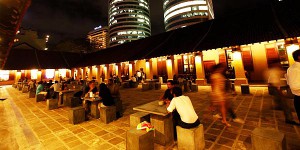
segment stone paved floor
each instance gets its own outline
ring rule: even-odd
[[[28,98],[28,93],[23,94],[10,86],[3,86],[0,90],[0,98],[5,97],[9,99],[0,102],[0,150],[11,149],[78,149],[99,149],[103,150],[126,149],[125,137],[127,129],[129,131],[129,114],[136,112],[131,109],[139,105],[155,100],[163,93],[167,86],[163,85],[161,90],[150,91],[142,92],[140,87],[137,89],[122,89],[121,94],[125,111],[123,117],[107,125],[103,123],[99,120],[95,119],[76,125],[69,124],[68,119],[68,112],[69,108],[64,107],[54,110],[46,110],[46,102],[42,102],[36,103],[34,98]],[[208,110],[210,87],[206,86],[199,87],[199,92],[193,93],[186,93],[185,95],[190,96],[196,111],[200,118],[205,130],[205,140],[206,148],[211,150],[242,149],[251,149],[251,131],[256,127],[269,127],[274,128],[285,133],[287,140],[289,149],[300,149],[300,127],[284,124],[283,111],[274,110],[272,98],[268,95],[266,87],[250,87],[251,95],[241,95],[238,86],[237,90],[238,95],[229,97],[232,99],[237,112],[238,116],[247,122],[243,125],[231,122],[232,127],[226,128],[221,124],[220,120],[213,120],[212,116]],[[159,145],[155,145],[155,149],[176,149],[177,145],[173,146],[163,147]]]

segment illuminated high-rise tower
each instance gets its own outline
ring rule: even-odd
[[[212,0],[164,0],[163,6],[164,12],[164,19],[165,27],[166,31],[174,30],[175,29],[184,27],[201,22],[203,22],[214,18],[214,14],[213,9]]]
[[[109,29],[110,46],[114,46],[135,40],[136,40],[147,37],[151,35],[150,15],[149,8],[149,0],[109,0],[109,7],[108,11],[109,19],[108,21]]]
[[[87,36],[87,38],[90,44],[94,49],[99,50],[103,49],[108,48],[108,40],[109,42],[108,35],[108,27],[104,27],[101,26],[94,28],[94,30],[90,31]]]

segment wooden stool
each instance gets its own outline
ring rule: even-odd
[[[73,97],[71,98],[70,107],[72,108],[80,106],[80,101],[82,100],[78,97]]]
[[[122,99],[121,101],[120,97],[115,97],[113,98],[115,103],[116,109],[116,111],[117,117],[121,117],[123,112]]]
[[[156,82],[155,85],[155,90],[160,90],[161,88],[161,83],[160,82]]]
[[[137,112],[135,113],[130,115],[130,127],[136,128],[136,126],[140,123],[144,121],[150,122],[150,115],[149,113],[141,112]]]
[[[128,131],[127,130],[126,137],[126,150],[153,150],[154,148],[154,141],[153,139],[154,135],[154,131],[151,131],[147,132],[143,130],[138,130],[134,128]]]
[[[85,121],[85,109],[81,106],[73,108],[69,111],[69,123],[73,124],[77,124]]]
[[[244,94],[250,94],[249,84],[241,84],[241,93]]]
[[[178,150],[201,150],[205,148],[205,144],[204,135],[203,126],[201,123],[198,127],[189,129],[186,129],[179,126],[176,126],[177,137],[178,141]]]
[[[151,113],[150,118],[151,125],[153,125],[155,129],[154,131],[155,133],[154,142],[165,146],[173,142],[174,140],[174,132],[173,123],[172,119],[171,114],[166,115],[168,116],[163,116],[152,114]]]
[[[108,106],[104,107],[100,107],[100,119],[106,124],[107,124],[115,120],[116,120],[116,106]]]
[[[37,95],[36,96],[36,102],[44,101],[45,99],[45,95],[43,94],[39,94]]]
[[[36,94],[36,91],[34,89],[30,89],[29,92],[29,98],[35,98]]]
[[[22,85],[19,84],[18,86],[18,90],[21,91],[22,89]]]
[[[147,83],[142,83],[142,91],[150,90],[149,89],[149,84]]]
[[[48,110],[57,109],[58,107],[58,99],[47,99],[47,108]]]
[[[22,89],[22,93],[27,93],[28,91],[28,86],[24,86]]]
[[[191,91],[194,92],[198,92],[198,85],[196,84],[192,84],[191,87]]]
[[[132,85],[131,89],[132,88],[137,88],[139,84],[138,82],[133,82]]]
[[[274,129],[268,128],[255,128],[252,132],[251,137],[252,145],[252,149],[255,150],[264,150],[268,149],[273,150],[285,150],[287,149],[285,136],[284,133],[278,131]]]

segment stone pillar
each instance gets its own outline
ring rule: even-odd
[[[155,74],[158,78],[158,74],[157,63],[157,58],[153,58],[151,59],[152,63],[152,67],[151,65],[152,69],[152,73],[154,77]]]
[[[21,70],[17,70],[16,72],[15,70],[15,82],[16,84],[21,77]]]
[[[42,74],[41,70],[38,70],[37,75],[37,81],[41,81],[42,79]]]
[[[235,71],[236,80],[235,81],[235,85],[248,84],[248,81],[245,75],[245,72],[242,59],[241,52],[237,51],[236,50],[233,54],[233,64]]]
[[[88,76],[89,80],[92,80],[93,74],[93,68],[94,67],[90,66],[88,68]]]
[[[105,78],[104,82],[107,83],[108,83],[108,79],[110,78],[110,75],[108,71],[110,65],[108,64],[106,64],[103,69],[105,77]]]
[[[129,78],[132,76],[134,76],[136,70],[135,69],[135,62],[133,61],[132,60],[129,64]]]
[[[71,69],[71,73],[70,77],[73,77],[75,80],[74,71],[75,73],[75,68],[73,68]]]
[[[150,60],[146,60],[145,64],[146,62],[146,67],[145,71],[146,75],[146,79],[153,79],[152,66],[152,61]]]
[[[98,72],[99,79],[99,83],[104,82],[106,75],[105,77],[104,67],[106,65],[100,65],[99,68],[99,74]],[[103,75],[104,73],[104,76],[101,75]]]
[[[100,74],[101,76],[100,71],[100,65],[96,65],[95,68],[95,76],[97,81],[100,82]]]
[[[59,70],[57,69],[55,69],[54,79],[55,81],[59,81]]]
[[[195,60],[196,76],[196,84],[199,85],[206,85],[207,83],[205,76],[204,66],[203,61],[203,55],[201,51],[200,53],[195,56]]]
[[[168,80],[173,80],[173,75],[175,74],[174,71],[173,66],[174,68],[174,56],[170,56],[172,57],[168,57],[166,61],[166,66],[168,78]]]

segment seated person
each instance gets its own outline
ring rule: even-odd
[[[168,88],[165,92],[163,96],[162,95],[160,99],[166,101],[164,102],[168,101],[171,101],[173,99],[173,95],[172,91],[174,87],[175,86],[173,81],[172,80],[168,80],[167,83],[167,88]]]
[[[41,94],[47,95],[46,94],[48,93],[44,91],[43,93],[44,87],[43,81],[39,81],[38,84],[36,91],[36,95]]]
[[[173,116],[174,127],[176,127],[176,125],[179,125],[180,127],[188,129],[191,128],[197,127],[200,123],[200,122],[196,113],[191,102],[190,98],[187,96],[182,95],[182,91],[181,88],[177,87],[174,87],[173,90],[173,94],[174,98],[169,102],[167,102],[167,111],[171,113],[172,112],[176,109],[180,117],[178,118],[174,118]],[[175,141],[177,136],[176,130],[175,129],[174,133]]]
[[[101,107],[111,106],[115,104],[115,103],[110,91],[107,86],[103,83],[101,83],[99,89],[100,89],[99,94],[99,96],[102,100]]]
[[[113,83],[113,80],[111,79],[108,80],[108,85],[107,86],[110,91],[112,97],[115,98],[120,98],[120,94],[119,90],[120,86],[117,84]]]
[[[98,94],[98,90],[97,87],[95,87],[94,81],[90,81],[88,84],[88,85],[84,90],[82,93],[82,96],[80,97],[84,97],[91,92],[94,94]],[[87,101],[87,100],[83,102],[83,103],[85,110],[86,118],[88,121],[88,119],[87,115],[91,113],[90,112],[91,101]],[[88,96],[89,98],[89,95]]]
[[[136,77],[132,76],[131,77],[129,83],[130,88],[131,87],[134,87],[134,84],[137,82]]]
[[[50,86],[50,89],[53,89],[53,93],[51,94],[53,99],[59,98],[58,97],[58,93],[56,93],[60,90],[61,86],[58,82],[59,81],[55,81],[55,83]]]

